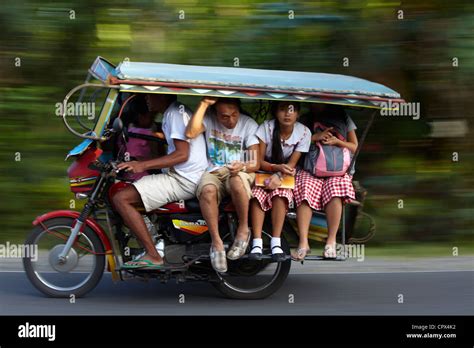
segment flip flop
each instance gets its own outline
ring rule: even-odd
[[[326,244],[324,248],[323,257],[323,258],[328,259],[336,259],[337,257],[337,255],[336,244]]]
[[[156,264],[151,261],[151,260],[142,259],[139,259],[135,260],[129,261],[123,264],[122,269],[160,269],[164,268],[164,263],[162,264]]]
[[[309,253],[312,251],[308,248],[299,248],[295,251],[297,252],[291,252],[291,259],[294,261],[301,262],[299,261],[304,261],[304,260],[308,253]]]

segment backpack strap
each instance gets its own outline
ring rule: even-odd
[[[315,132],[317,128],[321,128],[323,131],[331,127],[328,127],[319,122],[315,122],[313,128],[314,128],[313,131]],[[346,140],[343,135],[342,136],[339,132],[332,130],[333,134],[339,139],[343,141],[347,141]]]

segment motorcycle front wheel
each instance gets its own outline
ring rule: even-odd
[[[28,255],[23,258],[24,269],[30,282],[41,292],[51,297],[81,297],[93,289],[99,282],[103,274],[105,266],[105,259],[104,248],[100,239],[93,230],[85,226],[82,233],[78,236],[76,241],[67,256],[65,262],[58,262],[58,258],[70,235],[75,218],[63,217],[65,218],[55,218],[42,222],[46,229],[40,224],[35,227],[27,238],[25,244],[33,247],[36,251],[35,255]]]

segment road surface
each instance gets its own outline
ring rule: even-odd
[[[303,265],[293,263],[291,272],[282,288],[272,296],[264,300],[244,301],[226,299],[208,283],[192,282],[177,285],[173,280],[164,285],[153,279],[147,282],[136,280],[113,283],[109,274],[105,273],[103,279],[95,289],[83,298],[78,298],[73,305],[68,299],[47,298],[36,290],[27,279],[18,260],[0,260],[0,314],[7,315],[474,315],[474,257],[446,258],[400,259],[366,259],[363,263],[352,259],[345,262],[307,262]]]

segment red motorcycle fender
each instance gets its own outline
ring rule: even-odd
[[[102,228],[94,219],[88,218],[86,221],[86,225],[92,229],[97,235],[101,241],[104,247],[107,260],[107,267],[108,271],[112,272],[112,277],[113,281],[118,280],[118,274],[115,269],[116,265],[114,257],[114,253],[109,239],[108,237]],[[35,226],[41,223],[50,219],[62,217],[74,218],[75,219],[79,217],[80,213],[76,211],[64,210],[55,211],[49,212],[37,217],[33,222]]]
[[[37,217],[33,222],[35,226],[47,220],[55,218],[63,217],[74,218],[74,219],[79,218],[80,212],[67,210],[59,210],[55,211],[49,212]],[[106,253],[110,252],[112,249],[110,241],[108,237],[102,228],[97,222],[90,218],[89,217],[86,221],[87,226],[91,228],[97,235],[100,239],[105,249]]]

